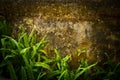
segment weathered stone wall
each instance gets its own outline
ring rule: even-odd
[[[26,28],[30,29],[34,27],[38,33],[39,37],[44,37],[42,36],[47,35],[47,40],[49,40],[49,44],[47,50],[49,52],[50,56],[53,55],[53,49],[57,47],[60,51],[63,57],[67,54],[72,54],[73,59],[73,63],[70,65],[74,65],[75,61],[77,63],[79,58],[83,56],[92,62],[97,60],[99,61],[104,60],[104,52],[108,53],[111,57],[111,59],[116,61],[117,59],[119,62],[120,53],[119,55],[120,49],[120,21],[120,9],[117,4],[119,3],[115,2],[115,4],[112,4],[112,0],[108,1],[108,5],[104,5],[107,4],[107,0],[106,1],[102,0],[91,0],[93,1],[86,0],[84,1],[80,0],[77,4],[77,0],[74,2],[71,0],[71,2],[67,3],[62,2],[62,3],[55,2],[55,0],[52,1],[54,2],[48,2],[51,0],[46,1],[36,0],[19,0],[15,1],[11,0],[1,0],[0,7],[0,15],[5,16],[6,19],[11,22],[14,26],[13,30],[13,34],[17,34],[18,29],[18,25],[23,24],[24,24]],[[76,57],[78,48],[79,49],[87,49],[87,54],[83,55],[79,57]],[[63,0],[59,0],[60,2]]]

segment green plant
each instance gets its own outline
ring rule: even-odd
[[[47,64],[51,62],[46,60],[50,60],[48,59],[43,55],[46,55],[46,52],[44,50],[45,44],[46,46],[47,41],[45,41],[45,37],[38,42],[37,43],[36,35],[34,33],[34,28],[30,34],[28,34],[26,33],[24,28],[22,27],[21,26],[22,31],[20,34],[19,33],[18,40],[16,40],[13,38],[9,36],[5,36],[1,39],[2,47],[3,48],[0,48],[1,53],[3,58],[3,60],[0,67],[9,66],[7,65],[9,62],[13,62],[12,63],[8,65],[11,65],[11,69],[9,69],[9,73],[11,77],[11,79],[14,79],[14,77],[10,74],[14,72],[18,78],[19,79],[21,79],[21,76],[23,77],[22,78],[32,80],[36,79],[36,76],[33,74],[35,73],[39,76],[40,76],[39,71],[42,70],[43,70],[43,68],[47,70],[51,70],[50,66]],[[37,73],[33,70],[36,69],[37,71]],[[25,75],[21,75],[23,74],[25,74]],[[16,77],[15,79],[17,79]],[[19,73],[20,72],[22,73]],[[25,77],[27,78],[24,78]]]
[[[1,35],[10,35],[11,33],[11,27],[9,23],[4,19],[3,21],[0,21],[0,38],[3,37]]]
[[[44,49],[45,45],[46,47],[47,42],[44,36],[40,41],[36,41],[38,40],[36,35],[34,32],[34,27],[31,32],[31,33],[28,34],[23,26],[21,25],[20,27],[21,33],[18,34],[18,38],[16,39],[13,38],[9,36],[5,35],[3,35],[1,39],[1,43],[2,47],[0,49],[2,57],[3,58],[0,64],[0,68],[1,74],[5,75],[7,73],[8,78],[12,79],[13,80],[48,80],[52,79],[51,80],[55,79],[60,80],[76,80],[82,77],[82,76],[86,76],[82,79],[86,80],[88,76],[85,75],[87,74],[89,69],[97,64],[98,63],[91,64],[93,65],[88,65],[85,59],[82,58],[79,66],[75,71],[70,69],[70,67],[68,63],[71,58],[71,55],[68,55],[63,58],[61,56],[58,50],[56,48],[54,51],[55,53],[55,57],[53,58],[49,58],[45,55],[47,55],[47,53]],[[85,53],[86,51],[86,49],[81,51],[79,49],[78,53],[78,57],[81,53]]]
[[[71,56],[69,55],[65,56],[67,57],[61,58],[59,51],[56,49],[54,50],[55,54],[55,57],[53,63],[52,67],[53,65],[53,71],[47,74],[47,76],[46,80],[52,79],[55,78],[53,79],[64,80],[62,79],[66,80],[70,80],[70,79],[69,75],[70,77],[69,72],[69,67],[68,62]]]
[[[11,27],[9,23],[4,19],[1,21],[0,22],[0,40],[3,38],[2,34],[3,35],[11,35]],[[1,66],[3,66],[4,65],[3,60],[3,55],[1,54],[2,52],[0,50],[0,65],[1,63],[0,68],[0,75],[2,75],[3,71],[1,68]],[[2,46],[1,40],[0,43],[0,49]]]
[[[119,80],[120,78],[119,76],[120,72],[120,62],[112,62],[110,59],[109,55],[106,53],[105,54],[107,60],[102,63],[104,64],[96,65],[94,68],[94,70],[92,76],[93,77],[95,78],[93,79],[102,80],[100,79],[105,80]]]
[[[82,53],[83,54],[87,52],[87,49],[81,49],[83,50],[78,49],[77,53],[79,57]]]
[[[56,70],[54,70],[47,75],[47,80],[54,78],[53,77],[58,80],[76,80],[81,77],[81,75],[85,74],[85,72],[86,74],[88,70],[92,67],[96,65],[97,65],[97,63],[91,64],[93,65],[88,65],[86,61],[83,59],[82,58],[81,62],[79,66],[75,71],[71,70],[69,65],[68,62],[70,60],[71,56],[69,55],[65,56],[67,57],[61,58],[59,51],[58,53],[58,50],[54,49],[56,50],[54,50],[56,55],[54,61],[55,59],[54,65],[56,66],[53,66],[57,68],[53,68]],[[84,80],[86,80],[85,78]]]
[[[73,80],[75,80],[79,78],[80,78],[81,75],[83,75],[83,79],[81,80],[86,80],[87,79],[89,75],[86,73],[88,73],[88,70],[97,65],[97,62],[93,64],[89,65],[87,63],[84,59],[82,59],[80,65],[75,72]],[[87,77],[86,75],[87,74]]]

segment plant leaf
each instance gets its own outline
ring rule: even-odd
[[[42,62],[36,62],[35,61],[34,66],[39,67],[41,67],[49,70],[52,71],[51,67],[47,64]]]
[[[9,71],[11,79],[12,80],[17,80],[17,76],[15,72],[14,68],[10,61],[7,61],[7,65],[9,65],[7,67]]]
[[[37,80],[40,80],[44,75],[45,77],[46,73],[42,73],[40,72],[37,78]]]
[[[45,80],[48,80],[52,78],[52,77],[56,77],[55,76],[60,74],[61,72],[61,70],[56,70],[51,72],[47,75],[47,79]]]
[[[59,77],[58,80],[62,80],[62,76],[63,78],[64,76],[67,72],[67,70],[64,70]]]
[[[86,71],[97,64],[97,62],[89,66],[84,68],[79,72],[78,71],[75,75],[75,78],[72,80],[75,80]]]
[[[21,75],[22,79],[20,80],[27,80],[27,77],[25,68],[22,66],[21,69]]]

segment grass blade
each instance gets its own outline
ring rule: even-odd
[[[35,28],[33,28],[29,36],[29,41],[30,43],[33,37],[34,39],[34,34]]]
[[[14,69],[12,64],[10,63],[12,62],[7,61],[8,66],[7,67],[9,71],[11,79],[12,80],[17,80],[17,76]]]
[[[31,55],[31,59],[33,59],[37,53],[36,47],[34,46],[33,45]]]
[[[24,33],[23,34],[22,33],[18,39],[18,42],[22,43],[22,41],[25,35],[26,35],[28,34]]]
[[[20,80],[27,80],[27,77],[25,68],[22,66],[21,69],[21,77],[22,79]]]
[[[58,80],[62,80],[63,78],[61,77],[65,77],[64,76],[67,72],[67,70],[64,70],[59,77]]]
[[[28,64],[26,67],[27,77],[28,75],[28,80],[36,80],[34,78],[34,74],[30,65]]]
[[[15,45],[19,51],[20,49],[19,45],[17,41],[11,37],[7,36],[3,36],[6,38],[10,40],[12,42],[8,42],[12,44],[10,45]]]
[[[58,75],[62,72],[60,70],[56,70],[51,72],[47,75],[47,76],[46,80],[49,80],[57,75]]]
[[[45,77],[46,73],[42,73],[40,72],[37,78],[37,80],[40,80],[44,75]]]
[[[36,62],[35,61],[34,66],[39,67],[41,67],[49,70],[52,71],[51,67],[47,64],[42,62]]]
[[[86,71],[97,64],[97,62],[89,66],[82,69],[82,71],[78,72],[75,74],[75,78],[72,80],[75,80]]]

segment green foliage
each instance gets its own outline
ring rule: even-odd
[[[34,28],[32,31],[29,35],[26,33],[24,28],[22,28],[22,33],[19,34],[18,39],[19,40],[16,40],[13,38],[9,36],[4,36],[1,40],[2,48],[0,48],[0,49],[3,59],[1,64],[4,66],[0,66],[1,68],[5,66],[9,66],[6,64],[9,62],[13,62],[10,64],[9,65],[11,69],[7,68],[9,69],[9,73],[11,77],[11,79],[13,79],[16,80],[16,78],[14,79],[15,75],[18,77],[19,80],[19,78],[21,79],[19,74],[21,74],[18,72],[21,72],[22,79],[26,79],[28,78],[30,80],[30,79],[32,80],[36,79],[34,77],[34,73],[33,68],[37,66],[38,67],[44,68],[48,70],[50,70],[51,69],[49,65],[46,63],[42,62],[42,61],[46,61],[47,63],[47,56],[46,58],[44,57],[45,58],[42,57],[45,53],[46,56],[46,53],[43,48],[44,48],[45,44],[46,46],[47,41],[45,41],[45,37],[38,42],[37,43],[36,39],[37,41],[36,36],[34,33]],[[12,73],[16,74],[14,75],[13,77]],[[23,76],[22,74],[27,74]],[[43,58],[43,60],[41,59]],[[25,77],[27,78],[24,78]]]
[[[80,77],[78,76],[80,76],[84,73],[86,72],[92,67],[98,64],[97,63],[97,62],[89,66],[85,66],[85,64],[82,68],[82,65],[79,66],[75,73],[74,79],[72,80],[76,80],[76,79]],[[84,63],[86,63],[85,60]],[[81,62],[81,64],[82,64],[82,63]],[[87,77],[88,77],[88,76],[87,75]]]
[[[44,49],[47,43],[46,39],[45,41],[46,36],[42,38],[42,39],[38,41],[34,29],[28,34],[22,24],[20,27],[21,31],[22,32],[18,34],[18,39],[15,39],[11,37],[6,34],[1,37],[1,43],[0,54],[1,59],[2,59],[0,63],[0,76],[1,74],[3,75],[7,74],[7,77],[11,79],[12,80],[80,80],[78,79],[87,80],[119,80],[120,68],[120,63],[116,63],[111,61],[107,53],[106,55],[107,59],[102,65],[102,67],[96,62],[93,64],[88,64],[86,60],[83,58],[80,59],[81,63],[80,61],[79,67],[75,70],[70,69],[69,60],[70,62],[71,56],[72,55],[67,55],[63,58],[61,57],[60,52],[56,49],[54,49],[55,57],[53,58],[49,58],[45,55],[47,55],[47,53]],[[82,50],[78,50],[78,55],[76,56],[80,56],[82,54],[87,52],[86,48]],[[4,26],[6,23],[7,22],[4,22]],[[0,24],[2,24],[1,22]]]
[[[87,52],[87,49],[81,49],[83,50],[78,49],[77,54],[78,52],[78,56]]]
[[[10,24],[4,18],[3,21],[0,21],[0,41],[3,37],[2,35],[11,35],[11,27]],[[0,49],[2,45],[1,42],[0,42]],[[2,57],[0,58],[0,62],[1,62],[1,60],[3,59]],[[1,57],[2,55],[0,54]],[[2,53],[0,52],[0,53]]]
[[[17,80],[17,77],[13,66],[10,61],[7,61],[7,67],[9,71],[11,79],[13,80]]]
[[[79,69],[74,70],[76,71],[71,70],[69,65],[68,62],[70,60],[71,56],[69,55],[65,56],[67,57],[61,58],[59,51],[56,49],[54,50],[56,55],[55,54],[55,59],[53,60],[55,60],[54,64],[55,64],[54,68],[55,70],[51,72],[47,75],[47,80],[54,78],[53,77],[58,80],[78,80],[76,79],[80,78],[80,76],[84,74],[86,72],[92,67],[96,65],[97,65],[97,63],[91,64],[93,65],[88,65],[86,61],[84,59],[80,61],[82,62],[80,64],[78,68]]]
[[[71,56],[69,55],[65,56],[67,57],[61,58],[59,51],[56,49],[54,50],[55,54],[55,57],[53,62],[54,64],[53,63],[53,68],[51,72],[47,74],[47,76],[46,80],[52,79],[55,78],[53,79],[64,80],[62,79],[66,80],[69,80],[69,67],[68,62]]]
[[[93,72],[92,77],[96,78],[98,80],[102,80],[100,79],[105,80],[119,80],[120,78],[119,76],[120,72],[120,62],[115,62],[111,61],[109,55],[106,53],[105,52],[106,58],[107,60],[102,63],[104,64],[100,65],[96,65],[94,68],[94,74]]]
[[[2,34],[3,35],[10,35],[11,33],[11,27],[9,23],[8,24],[6,20],[2,20],[4,21],[0,21],[0,38]]]
[[[55,53],[55,57],[54,59],[50,59],[47,57],[46,56],[47,54],[45,50],[44,51],[45,44],[46,46],[47,41],[45,41],[45,37],[44,37],[39,41],[37,43],[37,38],[35,34],[34,33],[34,29],[32,30],[30,34],[26,33],[25,28],[22,27],[24,26],[20,26],[20,28],[22,31],[23,32],[19,33],[18,38],[17,40],[9,36],[6,36],[6,35],[1,39],[2,47],[0,50],[3,58],[4,58],[2,62],[0,67],[3,68],[1,67],[7,66],[8,68],[9,74],[12,80],[20,80],[18,79],[27,80],[38,80],[42,79],[47,80],[51,79],[66,80],[76,80],[81,75],[93,66],[96,64],[94,64],[89,66],[87,65],[84,66],[83,63],[85,64],[84,60],[80,65],[76,71],[70,70],[70,65],[69,67],[68,61],[70,60],[71,56],[72,55],[68,55],[62,59],[59,52],[56,48],[54,51]],[[13,63],[10,63],[11,62]]]
[[[27,80],[27,75],[25,67],[21,66],[21,73],[20,71],[21,75],[21,80]]]

